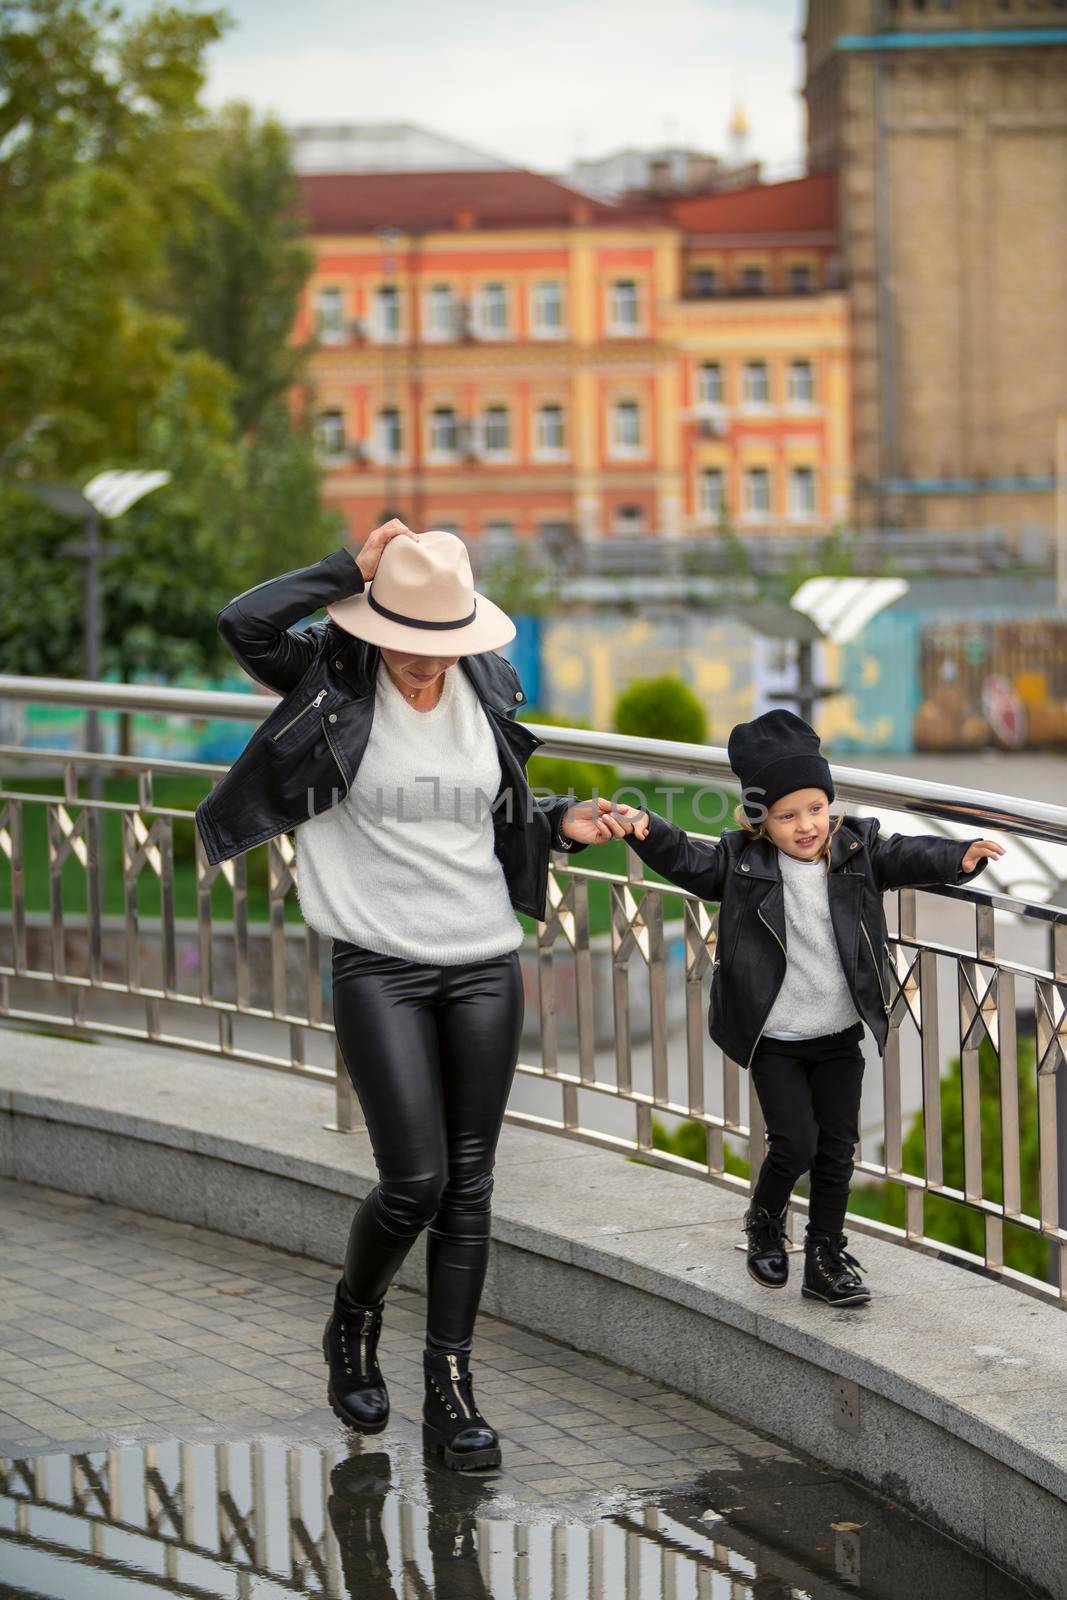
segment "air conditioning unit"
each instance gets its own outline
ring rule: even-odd
[[[353,318],[348,325],[348,332],[351,339],[355,341],[361,341],[366,339],[368,335],[368,327],[366,319],[360,318]]]
[[[357,441],[347,446],[347,456],[349,461],[354,464],[367,464],[371,459],[371,447],[367,442]]]
[[[725,437],[727,432],[727,425],[725,417],[718,415],[703,414],[698,419],[698,432],[700,437],[721,439]]]
[[[481,429],[476,421],[462,421],[456,427],[456,443],[457,455],[469,462],[479,461],[482,457],[482,444]]]

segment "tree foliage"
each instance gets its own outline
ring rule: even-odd
[[[108,466],[165,467],[174,480],[104,530],[110,551],[101,564],[105,674],[212,669],[222,658],[213,616],[233,593],[271,572],[315,558],[338,536],[337,518],[323,514],[312,442],[290,420],[288,396],[305,356],[289,338],[310,258],[299,237],[286,137],[279,125],[236,106],[210,117],[200,102],[207,50],[224,32],[223,12],[163,3],[132,19],[104,0],[0,0],[0,500],[0,646],[7,670],[77,675],[81,648],[81,567],[61,550],[77,530],[46,512],[23,491],[29,481],[50,479],[79,485]]]

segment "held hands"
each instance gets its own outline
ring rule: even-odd
[[[970,873],[982,860],[995,859],[1005,854],[1005,847],[993,841],[981,839],[971,843],[961,863],[961,872]]]
[[[394,518],[372,531],[355,558],[366,582],[370,582],[374,576],[382,553],[386,546],[392,539],[402,535],[417,539],[418,535],[413,533],[401,520]]]
[[[606,843],[613,838],[622,838],[632,832],[637,839],[644,839],[648,833],[649,823],[648,813],[623,805],[615,805],[603,795],[595,799],[577,803],[565,813],[561,826],[561,833],[577,842],[586,845]]]

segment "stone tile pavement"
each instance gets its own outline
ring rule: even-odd
[[[345,1434],[325,1406],[321,1327],[330,1307],[337,1268],[84,1198],[0,1180],[0,1457],[27,1457],[58,1451],[74,1454],[118,1444],[272,1434],[325,1442]],[[480,1319],[476,1349],[477,1392],[484,1410],[505,1437],[505,1463],[497,1488],[547,1500],[685,1482],[705,1471],[737,1465],[739,1449],[746,1457],[793,1459],[784,1448],[662,1386],[492,1318]],[[380,1354],[390,1387],[396,1429],[417,1436],[421,1405],[422,1299],[412,1292],[391,1294]]]
[[[822,1600],[845,1593],[894,1600],[937,1594],[940,1600],[1027,1600],[1033,1593],[896,1507],[866,1493],[837,1474],[669,1389],[495,1318],[480,1319],[476,1349],[479,1398],[504,1439],[504,1467],[491,1474],[452,1475],[422,1453],[420,1428],[423,1301],[410,1291],[390,1295],[381,1353],[393,1400],[394,1418],[386,1434],[366,1441],[345,1431],[325,1406],[320,1337],[338,1268],[99,1202],[0,1179],[0,1593],[125,1597],[161,1592],[217,1596],[318,1593],[328,1600],[551,1600],[672,1600],[692,1594],[767,1600],[803,1595]]]

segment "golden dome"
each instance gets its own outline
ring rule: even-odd
[[[730,117],[728,125],[729,134],[734,138],[746,138],[750,131],[750,124],[746,113],[740,102],[736,102]]]

